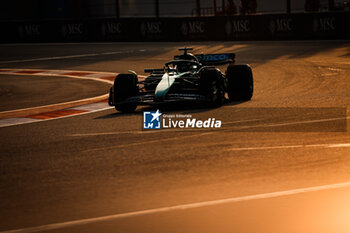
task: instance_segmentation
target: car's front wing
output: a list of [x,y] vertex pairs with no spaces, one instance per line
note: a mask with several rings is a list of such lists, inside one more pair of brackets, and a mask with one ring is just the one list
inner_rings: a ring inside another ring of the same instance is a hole
[[[173,94],[168,94],[161,100],[156,100],[154,95],[150,94],[133,96],[126,99],[122,101],[118,101],[118,104],[137,103],[135,104],[142,105],[155,105],[164,104],[172,102],[203,102],[207,101],[207,99],[204,95],[194,94],[181,94],[171,93]],[[110,96],[109,101],[109,105],[113,106],[116,104]]]

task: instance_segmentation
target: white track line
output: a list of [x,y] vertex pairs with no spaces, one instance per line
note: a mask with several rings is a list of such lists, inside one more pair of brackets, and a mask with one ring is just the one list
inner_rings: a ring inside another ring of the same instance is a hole
[[235,121],[227,122],[223,122],[222,125],[231,124],[242,123],[256,121],[265,120],[262,118],[255,118],[253,119],[243,120]]
[[101,77],[104,73],[107,76],[112,75],[116,75],[119,73],[108,73],[102,72],[86,71],[82,71],[74,70],[76,71],[66,70],[62,70],[55,73],[55,71],[47,70],[26,69],[19,69],[15,72],[20,71],[38,71],[38,73],[31,74],[21,73],[5,72],[0,72],[0,74],[14,75],[23,76],[46,76],[44,77],[50,76],[61,77],[65,77],[77,79],[89,80],[107,83],[109,84],[113,84],[113,81],[103,79],[99,78],[95,78],[87,75],[83,76],[73,75],[66,75],[63,73],[69,73],[78,72],[76,73],[83,72],[90,72],[96,74],[101,74]]
[[28,118],[20,117],[16,117],[14,118],[10,118],[0,119],[0,128],[14,125],[25,124],[37,122],[41,122],[43,120],[39,119]]
[[336,144],[319,144],[301,145],[294,145],[276,146],[257,147],[234,148],[230,148],[226,150],[228,151],[239,151],[258,150],[264,150],[283,149],[304,148],[335,148],[350,147],[350,143],[340,143]]
[[80,152],[88,152],[105,150],[109,150],[113,149],[137,146],[146,144],[163,142],[177,140],[175,139],[180,139],[196,137],[213,134],[217,132],[213,131],[211,132],[207,132],[199,134],[196,134],[181,136],[167,138],[163,138],[154,140],[150,140],[141,142],[137,142],[128,144],[124,144],[120,145],[105,147],[92,148],[92,149],[83,150]]
[[45,57],[41,58],[25,59],[6,61],[0,61],[0,64],[6,64],[22,62],[42,61],[56,60],[63,59],[77,58],[86,57],[98,56],[105,55],[110,55],[126,53],[132,53],[133,51],[118,51],[114,52],[109,52],[99,53],[83,54],[64,56]]
[[159,208],[138,211],[105,216],[99,217],[76,220],[44,225],[33,227],[4,231],[0,232],[1,233],[28,233],[41,232],[45,231],[65,228],[82,225],[125,218],[153,214],[158,213],[162,213],[180,210],[184,210],[217,205],[246,201],[263,199],[280,197],[305,193],[312,192],[334,189],[345,188],[350,187],[350,182],[340,183],[327,185],[310,187],[290,190],[259,194],[217,200],[202,202],[193,203]]
[[79,58],[84,57],[101,56],[105,55],[124,54],[128,54],[136,52],[136,51],[140,52],[144,52],[148,51],[144,49],[141,49],[137,50],[132,50],[122,51],[106,52],[98,53],[82,54],[63,56],[45,57],[40,58],[24,59],[15,60],[5,61],[0,61],[0,64],[8,64],[22,62],[42,61],[56,60],[63,59]]
[[245,126],[231,127],[234,128],[240,129],[251,128],[259,128],[272,127],[285,126],[290,125],[305,124],[309,124],[323,122],[335,121],[342,120],[350,119],[350,115],[349,117],[343,117],[333,118],[323,119],[311,120],[299,121],[282,123],[266,124],[255,125],[249,126]]
[[[14,113],[18,112],[34,110],[46,108],[51,108],[57,106],[61,106],[73,104],[79,104],[80,102],[87,101],[93,101],[97,99],[103,99],[108,98],[108,95],[110,94],[105,94],[103,95],[97,96],[95,97],[87,98],[79,100],[75,100],[66,102],[59,103],[47,105],[26,108],[13,110],[4,111],[0,112],[0,114]],[[47,110],[50,111],[54,111],[52,110]],[[66,107],[61,107],[64,108]],[[71,108],[73,108],[72,106]]]
[[[208,129],[165,129],[161,130],[148,130],[150,131],[144,130],[132,130],[128,131],[112,132],[103,132],[89,133],[85,133],[71,134],[66,136],[76,137],[80,137],[97,136],[113,135],[130,134],[154,134],[161,133],[180,132],[185,132],[183,133],[189,132],[193,133],[198,132],[208,131],[211,133],[215,133]],[[200,136],[202,134],[200,134],[196,136]],[[193,135],[190,135],[190,137],[193,137]],[[183,137],[187,137],[185,136],[180,136]],[[160,139],[158,140],[162,140],[164,139]]]
[[344,143],[342,144],[331,144],[327,147],[331,148],[346,147],[350,147],[350,143]]

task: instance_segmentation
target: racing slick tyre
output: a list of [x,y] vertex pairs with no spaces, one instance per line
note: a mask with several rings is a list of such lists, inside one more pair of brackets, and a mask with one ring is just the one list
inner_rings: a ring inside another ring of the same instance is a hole
[[204,69],[200,74],[200,78],[199,87],[201,94],[202,94],[208,98],[209,102],[209,106],[212,107],[219,107],[223,105],[225,98],[224,85],[224,81],[222,77],[221,72],[216,69]]
[[227,86],[227,91],[230,102],[231,101],[243,100],[244,101],[249,100],[252,98],[253,94],[253,76],[251,67],[248,65],[229,65],[226,72]]
[[132,74],[120,74],[115,78],[113,87],[114,89],[114,97],[115,109],[121,112],[132,112],[136,109],[137,105],[136,103],[119,103],[122,102],[129,97],[135,96],[138,92],[137,83],[138,80],[136,76]]

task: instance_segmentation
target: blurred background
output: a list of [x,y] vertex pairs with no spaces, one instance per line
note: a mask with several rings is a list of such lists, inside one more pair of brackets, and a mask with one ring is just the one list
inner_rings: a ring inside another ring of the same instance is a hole
[[224,15],[257,14],[286,13],[313,12],[344,11],[349,11],[350,0],[49,0],[3,0],[0,9],[0,20],[22,20],[53,19],[82,19],[132,17],[182,17]]

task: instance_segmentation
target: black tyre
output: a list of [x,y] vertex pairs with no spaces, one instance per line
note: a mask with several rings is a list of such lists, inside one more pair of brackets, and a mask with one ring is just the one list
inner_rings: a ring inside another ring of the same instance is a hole
[[226,73],[227,85],[227,90],[228,96],[230,101],[244,100],[244,101],[252,99],[254,86],[253,85],[253,75],[251,67],[248,65],[230,65],[227,69]]
[[137,77],[134,76],[136,75],[130,74],[118,74],[116,78],[113,85],[114,89],[113,94],[114,92],[114,97],[115,109],[121,112],[132,112],[136,109],[137,105],[136,103],[119,103],[124,101],[129,97],[131,97],[137,95],[138,91],[137,84]]
[[209,106],[212,107],[221,107],[224,102],[225,98],[224,85],[224,81],[221,72],[216,69],[206,69],[201,72],[200,77],[199,87],[201,94],[205,95],[206,97],[209,101]]

